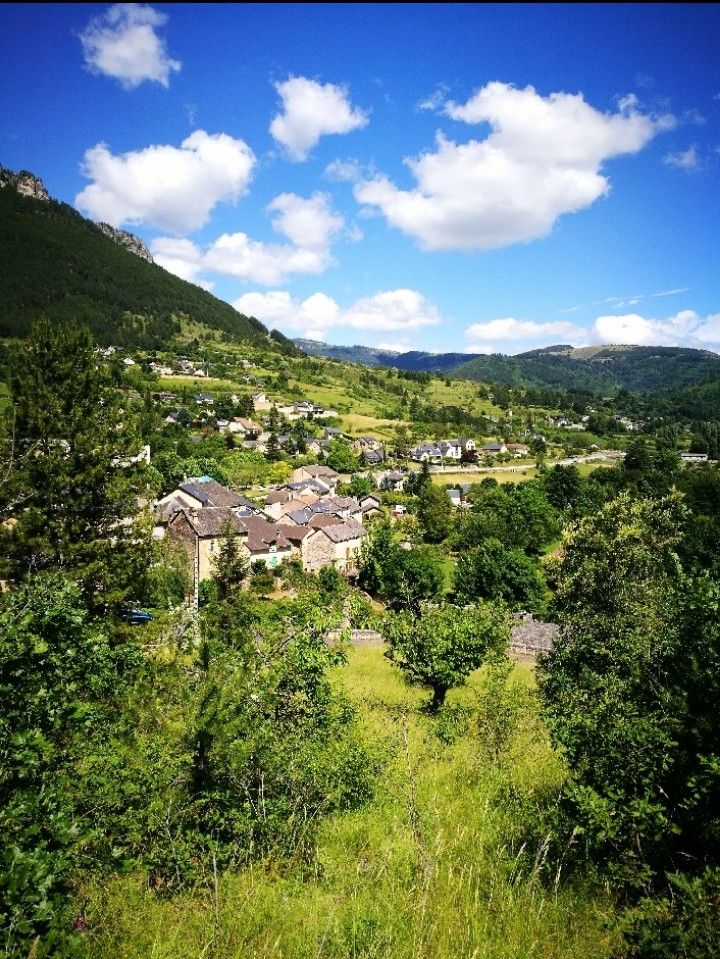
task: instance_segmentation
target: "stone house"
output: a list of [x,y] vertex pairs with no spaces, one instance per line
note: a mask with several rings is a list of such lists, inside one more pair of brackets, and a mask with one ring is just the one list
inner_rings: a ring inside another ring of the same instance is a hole
[[330,492],[333,496],[339,479],[339,474],[328,466],[322,465],[307,465],[295,469],[291,475],[291,481],[296,481],[309,479],[318,480],[328,486]]
[[270,568],[275,568],[284,560],[291,557],[293,550],[291,541],[285,536],[280,528],[260,516],[244,517],[243,522],[247,530],[247,538],[242,542],[248,554],[250,562],[261,560]]
[[235,531],[242,541],[247,539],[247,529],[242,518],[228,508],[208,508],[204,509],[186,508],[173,514],[168,521],[168,535],[182,543],[186,547],[191,563],[191,579],[196,592],[199,582],[210,578],[214,573],[215,561],[218,554],[223,536],[228,529]]

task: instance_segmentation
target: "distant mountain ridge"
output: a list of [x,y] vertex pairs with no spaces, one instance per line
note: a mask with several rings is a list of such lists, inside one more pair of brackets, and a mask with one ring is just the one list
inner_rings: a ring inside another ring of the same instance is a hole
[[436,354],[416,351],[398,352],[359,346],[340,347],[309,340],[294,340],[306,354],[372,366],[383,365],[405,370],[443,373],[460,378],[516,386],[549,387],[568,390],[582,390],[611,395],[622,389],[637,392],[658,392],[690,386],[720,376],[720,355],[709,351],[678,347],[658,347],[623,345],[602,345],[577,348],[567,344],[552,345],[513,356],[498,354],[485,355],[454,353]]
[[34,320],[41,314],[58,321],[75,320],[87,324],[100,344],[134,345],[149,348],[165,347],[181,330],[181,317],[233,339],[275,351],[295,350],[282,336],[270,337],[267,329],[258,319],[241,314],[224,301],[154,264],[145,244],[132,234],[84,218],[68,205],[51,199],[40,179],[28,171],[14,172],[0,167],[0,336],[25,336]]

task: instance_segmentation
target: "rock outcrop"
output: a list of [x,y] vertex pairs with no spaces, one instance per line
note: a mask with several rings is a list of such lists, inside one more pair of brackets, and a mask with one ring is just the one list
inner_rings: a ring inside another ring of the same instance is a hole
[[154,261],[145,243],[133,234],[123,230],[118,229],[105,222],[98,222],[97,225],[100,230],[114,241],[130,252],[151,263],[155,262]]
[[0,189],[9,186],[15,189],[19,194],[33,198],[42,201],[48,201],[50,197],[41,179],[28,171],[22,170],[16,173],[10,170],[0,166]]

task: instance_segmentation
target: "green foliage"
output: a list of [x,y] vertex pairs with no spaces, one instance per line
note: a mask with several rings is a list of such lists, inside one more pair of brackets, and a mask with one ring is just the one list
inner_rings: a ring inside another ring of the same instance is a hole
[[458,558],[455,574],[455,597],[460,604],[472,603],[477,599],[490,599],[503,600],[516,609],[524,609],[539,612],[543,606],[546,589],[539,564],[520,550],[508,549],[496,539],[487,539],[474,549]]
[[463,684],[469,675],[489,658],[503,653],[509,641],[510,620],[507,614],[501,606],[481,603],[476,606],[463,609],[448,605],[425,609],[421,617],[415,618],[405,612],[387,618],[383,631],[389,646],[388,657],[401,668],[408,682],[429,688],[434,695],[429,709],[436,712],[444,703],[448,690]]
[[[524,386],[548,387],[570,390],[587,390],[600,395],[611,395],[623,388],[636,391],[663,392],[669,384],[696,384],[718,374],[718,358],[707,351],[668,347],[617,346],[596,349],[590,357],[570,347],[549,347],[514,356],[495,355],[476,357],[452,369],[453,376],[487,382]],[[442,363],[442,356],[435,359]]]
[[52,568],[63,568],[81,580],[87,594],[100,604],[118,604],[132,591],[144,564],[141,530],[131,524],[143,483],[141,471],[120,465],[138,443],[131,429],[131,415],[121,406],[122,396],[110,386],[106,373],[98,364],[88,330],[74,326],[56,327],[45,319],[35,325],[29,338],[13,353],[10,379],[13,419],[4,429],[13,435],[13,445],[5,445],[5,480],[0,492],[0,511],[13,519],[2,530],[5,577],[18,580],[26,574]]
[[418,611],[422,601],[439,599],[444,589],[444,573],[442,564],[430,547],[416,546],[407,550],[396,542],[391,527],[386,523],[378,523],[363,546],[360,559],[359,580],[363,588],[383,599],[393,608]]
[[248,574],[248,561],[235,529],[228,523],[221,535],[220,546],[214,562],[214,578],[217,585],[220,600],[226,599],[243,584]]
[[438,544],[448,537],[452,528],[452,517],[453,507],[444,487],[427,484],[421,490],[418,496],[417,516],[422,528],[424,537],[427,542]]
[[700,877],[688,877],[681,873],[673,873],[668,876],[670,887],[668,895],[657,899],[645,898],[623,917],[624,946],[620,959],[709,959],[720,954],[720,924],[718,920],[718,904],[720,900],[720,868],[706,870]]
[[484,485],[475,486],[471,492],[472,510],[460,518],[454,538],[457,548],[471,548],[490,538],[498,540],[509,549],[520,549],[530,554],[538,554],[557,537],[560,531],[560,519],[555,508],[551,505],[540,481],[530,481],[522,484]]
[[557,588],[554,603],[563,630],[541,672],[541,689],[553,739],[564,752],[572,773],[560,806],[562,829],[573,837],[593,865],[610,876],[617,891],[662,891],[665,874],[682,865],[691,873],[720,862],[720,758],[718,751],[720,728],[716,705],[720,690],[720,586],[706,578],[686,580],[672,551],[681,539],[684,511],[679,493],[656,501],[631,500],[626,494],[577,526],[565,539],[557,570]]
[[9,955],[42,936],[45,949],[69,928],[65,902],[78,868],[92,869],[109,854],[103,835],[106,825],[96,798],[86,802],[93,785],[85,783],[85,796],[76,779],[86,757],[117,729],[123,696],[139,669],[139,655],[133,643],[113,642],[105,627],[88,616],[77,587],[55,574],[35,577],[13,590],[0,609],[0,921]]
[[205,328],[273,350],[281,345],[268,337],[266,328],[256,319],[242,315],[220,299],[123,249],[69,206],[52,200],[43,203],[20,195],[10,188],[0,191],[0,258],[4,265],[0,287],[0,336],[26,336],[33,321],[45,314],[54,322],[78,321],[87,325],[101,344],[135,345],[144,348],[163,348],[181,333],[181,315],[202,323]]
[[353,452],[350,444],[343,440],[331,440],[328,444],[326,451],[326,462],[329,467],[340,473],[355,473],[359,468],[359,461],[357,456]]

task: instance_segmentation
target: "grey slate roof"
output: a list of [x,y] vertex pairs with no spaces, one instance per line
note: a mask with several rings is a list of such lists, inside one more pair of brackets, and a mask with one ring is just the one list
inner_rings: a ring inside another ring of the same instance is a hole
[[204,507],[214,507],[227,508],[248,505],[248,501],[211,478],[207,476],[196,478],[191,478],[180,484],[179,489],[201,502]]
[[192,510],[186,508],[182,511],[191,527],[199,538],[216,537],[222,534],[227,527],[233,529],[238,533],[244,533],[248,530],[245,524],[252,518],[241,519],[230,508],[207,508]]
[[322,532],[333,542],[338,543],[356,539],[362,536],[364,532],[363,526],[350,518],[344,522],[337,524],[322,527]]

